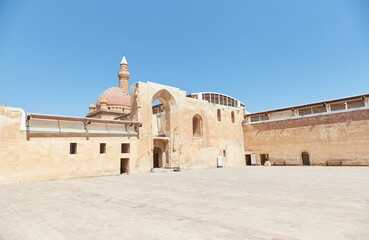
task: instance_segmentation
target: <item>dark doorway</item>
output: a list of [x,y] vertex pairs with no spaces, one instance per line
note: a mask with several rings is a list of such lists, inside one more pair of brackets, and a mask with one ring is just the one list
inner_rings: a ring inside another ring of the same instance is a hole
[[129,158],[121,158],[120,161],[120,174],[127,173],[128,173],[129,169]]
[[260,160],[262,167],[265,163],[265,161],[268,161],[268,154],[260,154]]
[[159,168],[159,153],[154,153],[154,160],[153,167],[155,168]]
[[154,147],[153,158],[153,168],[158,168],[162,167],[162,150],[160,148],[156,147]]
[[302,159],[302,164],[305,166],[309,166],[310,164],[310,158],[308,153],[307,152],[303,152],[301,155]]
[[246,154],[245,157],[245,161],[247,166],[250,165],[251,165],[251,155],[250,154]]

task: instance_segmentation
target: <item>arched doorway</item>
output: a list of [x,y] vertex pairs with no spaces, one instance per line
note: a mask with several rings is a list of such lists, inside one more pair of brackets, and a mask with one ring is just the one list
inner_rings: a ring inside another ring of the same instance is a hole
[[307,166],[311,165],[310,164],[310,158],[309,153],[305,152],[302,152],[301,157],[302,161],[302,165]]

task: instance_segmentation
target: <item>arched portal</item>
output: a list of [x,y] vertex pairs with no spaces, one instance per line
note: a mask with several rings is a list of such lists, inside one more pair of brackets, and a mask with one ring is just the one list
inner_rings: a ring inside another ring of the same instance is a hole
[[310,164],[310,158],[309,153],[305,152],[302,152],[301,156],[302,162],[303,165],[305,166],[309,166]]
[[151,100],[152,106],[152,115],[151,122],[153,142],[152,148],[153,154],[153,168],[169,167],[173,167],[170,160],[172,155],[173,149],[173,141],[175,129],[171,129],[176,125],[171,122],[172,118],[173,110],[176,106],[176,103],[172,95],[169,91],[163,89],[156,92],[153,96]]

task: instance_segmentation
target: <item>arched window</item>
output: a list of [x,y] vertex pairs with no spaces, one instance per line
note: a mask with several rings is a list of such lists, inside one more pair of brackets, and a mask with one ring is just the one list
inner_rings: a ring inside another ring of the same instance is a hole
[[231,113],[231,122],[234,123],[235,123],[235,116],[233,110]]
[[217,120],[220,121],[221,121],[221,111],[219,108],[217,111]]
[[193,126],[193,137],[201,137],[203,136],[202,119],[200,115],[197,114],[193,116],[193,122],[192,120]]

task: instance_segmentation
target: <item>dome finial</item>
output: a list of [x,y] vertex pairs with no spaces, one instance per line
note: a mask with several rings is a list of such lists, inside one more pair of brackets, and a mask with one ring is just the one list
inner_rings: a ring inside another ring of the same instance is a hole
[[125,56],[123,56],[121,61],[120,64],[123,65],[121,64],[128,65],[128,63]]

